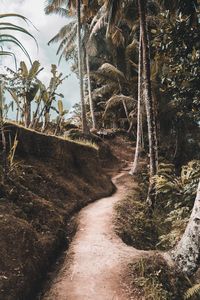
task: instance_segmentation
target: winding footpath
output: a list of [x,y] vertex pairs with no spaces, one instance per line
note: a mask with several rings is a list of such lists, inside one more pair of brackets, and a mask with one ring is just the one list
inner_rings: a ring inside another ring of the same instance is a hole
[[114,205],[124,197],[128,189],[126,182],[127,170],[122,172],[113,178],[113,182],[118,190],[110,197],[101,199],[89,205],[80,211],[78,219],[79,225],[75,236],[67,252],[65,260],[61,269],[54,280],[49,291],[47,291],[42,300],[130,300],[127,289],[121,281],[122,278],[128,264],[133,259],[137,258],[144,252],[135,249],[124,244],[118,236],[114,232],[113,223]]

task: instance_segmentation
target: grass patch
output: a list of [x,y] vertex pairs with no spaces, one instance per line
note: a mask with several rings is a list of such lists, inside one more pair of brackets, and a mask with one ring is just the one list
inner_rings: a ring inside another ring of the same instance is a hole
[[73,139],[69,137],[64,137],[63,139],[68,141],[76,143],[82,145],[87,146],[91,148],[93,148],[97,150],[99,149],[99,147],[95,142],[85,139]]
[[158,254],[147,257],[143,258],[139,261],[129,265],[129,273],[131,285],[131,288],[135,296],[139,296],[139,299],[152,300],[179,300],[184,299],[184,295],[185,291],[189,284],[186,279],[180,274],[176,273],[176,271],[167,265],[166,261]]
[[133,188],[126,196],[122,201],[115,206],[116,215],[115,220],[115,229],[117,233],[125,243],[134,247],[138,249],[142,249],[146,250],[155,249],[158,239],[157,228],[154,218],[152,219],[149,218],[147,208],[147,204],[142,200],[142,196],[141,192],[139,188]]

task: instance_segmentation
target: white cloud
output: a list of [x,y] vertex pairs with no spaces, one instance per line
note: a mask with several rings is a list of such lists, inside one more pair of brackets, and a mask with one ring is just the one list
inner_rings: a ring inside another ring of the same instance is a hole
[[[44,10],[45,0],[0,0],[0,9],[1,13],[18,13],[28,18],[38,30],[38,31],[30,24],[28,25],[24,22],[15,18],[8,20],[14,23],[25,27],[32,33],[37,40],[39,47],[38,51],[34,40],[29,37],[25,35],[20,33],[16,33],[15,36],[19,38],[22,43],[29,53],[32,60],[39,60],[44,70],[41,72],[40,77],[46,84],[49,82],[50,74],[51,64],[57,64],[59,58],[55,55],[57,46],[48,46],[47,43],[58,31],[66,22],[66,19],[55,15],[49,16],[45,15]],[[75,75],[71,74],[68,79],[64,82],[62,87],[59,91],[65,95],[64,103],[66,107],[71,107],[75,102],[79,101],[79,92],[78,81]],[[63,60],[58,68],[64,75],[70,74],[70,66]],[[24,60],[28,63],[27,59],[21,50],[17,49],[12,46],[15,51],[18,61]],[[14,68],[14,64],[12,58],[5,58],[3,62],[6,65],[8,65]]]

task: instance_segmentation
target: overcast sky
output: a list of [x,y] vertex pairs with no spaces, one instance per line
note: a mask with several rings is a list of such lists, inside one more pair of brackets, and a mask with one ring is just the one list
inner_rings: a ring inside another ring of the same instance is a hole
[[[39,50],[37,50],[36,44],[30,37],[16,33],[15,36],[20,38],[20,40],[28,51],[31,57],[32,61],[39,60],[44,70],[40,74],[40,79],[44,81],[47,86],[47,84],[51,75],[50,71],[51,69],[51,64],[57,64],[58,60],[56,53],[57,45],[49,46],[47,44],[49,40],[53,37],[66,22],[66,19],[55,15],[47,16],[44,13],[45,0],[0,0],[0,13],[18,13],[26,17],[37,27],[38,31],[31,25],[27,25],[23,20],[19,20],[16,18],[9,18],[9,22],[26,27],[35,37],[39,45]],[[65,95],[64,104],[66,108],[70,108],[74,103],[79,101],[79,88],[76,76],[70,72],[70,66],[63,60],[57,69],[65,75],[72,74],[64,81],[63,85],[58,91]],[[28,61],[24,54],[19,49],[15,49],[15,51],[18,61],[25,60],[28,65]],[[14,61],[10,58],[4,58],[1,64],[8,65],[12,68],[14,68]]]

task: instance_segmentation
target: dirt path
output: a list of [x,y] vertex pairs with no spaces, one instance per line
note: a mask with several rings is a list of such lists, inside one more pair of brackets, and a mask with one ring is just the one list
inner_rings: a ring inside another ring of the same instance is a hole
[[110,197],[101,199],[81,210],[79,217],[79,227],[72,243],[71,244],[62,268],[54,280],[50,289],[43,298],[43,300],[126,300],[131,299],[128,295],[121,281],[121,277],[127,265],[132,258],[137,258],[142,252],[135,249],[124,244],[118,236],[114,232],[112,223],[113,211],[115,203],[123,198],[127,191],[128,187],[123,179],[124,171],[112,179],[117,188],[116,193]]

